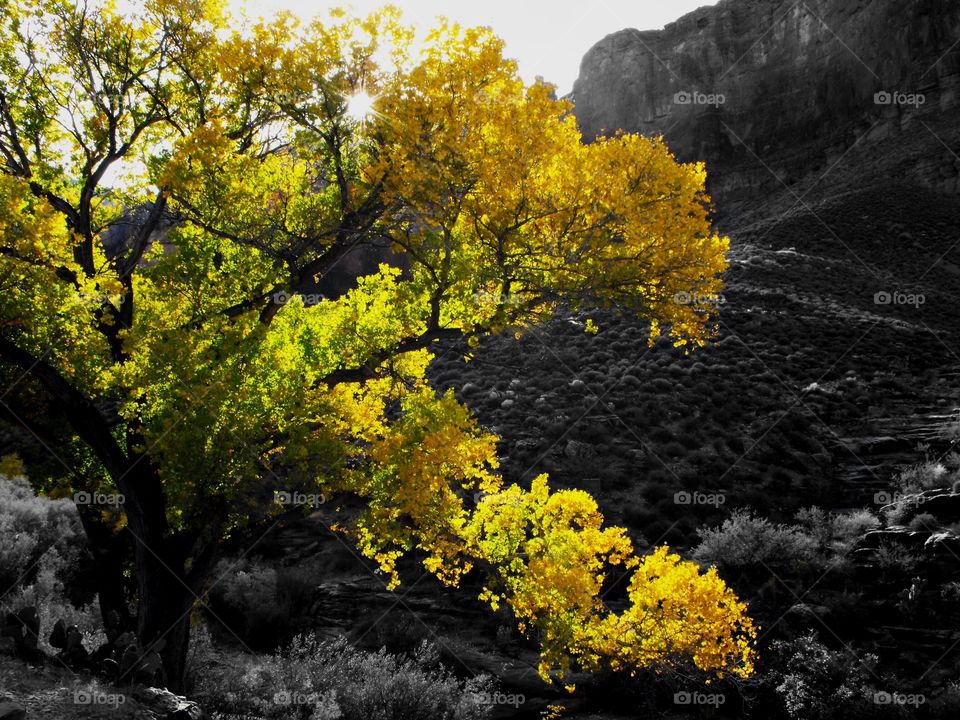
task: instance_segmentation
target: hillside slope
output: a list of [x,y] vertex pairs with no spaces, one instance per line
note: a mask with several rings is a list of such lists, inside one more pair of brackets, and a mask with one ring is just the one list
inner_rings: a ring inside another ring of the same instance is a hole
[[[435,378],[441,387],[454,387],[486,425],[502,433],[506,476],[524,480],[546,471],[559,483],[597,492],[607,513],[650,542],[692,543],[696,526],[744,503],[777,516],[814,504],[849,507],[871,505],[874,494],[886,488],[898,463],[915,462],[918,443],[949,444],[942,430],[954,418],[960,397],[959,317],[956,309],[960,291],[960,203],[946,203],[932,192],[906,185],[884,185],[835,198],[816,207],[816,217],[804,211],[745,227],[736,233],[715,342],[684,357],[662,339],[648,349],[646,327],[612,311],[590,313],[601,330],[596,336],[585,333],[580,318],[560,317],[520,338],[492,338],[467,365],[453,353],[434,361]],[[723,493],[725,506],[677,504],[675,492]],[[923,304],[902,304],[920,295]]]

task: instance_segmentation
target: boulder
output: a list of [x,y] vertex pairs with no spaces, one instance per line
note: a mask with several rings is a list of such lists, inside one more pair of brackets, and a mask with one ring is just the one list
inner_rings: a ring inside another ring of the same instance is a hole
[[918,550],[922,548],[930,534],[929,532],[911,530],[904,527],[891,527],[883,529],[875,530],[865,533],[858,543],[858,547],[862,549],[875,549],[887,545],[897,545],[910,550]]
[[39,649],[39,639],[40,625],[37,607],[25,607],[14,613],[8,613],[0,630],[0,636],[11,638],[14,644],[14,650],[17,655],[29,661],[37,661],[42,657],[42,653]]
[[943,523],[948,524],[960,521],[960,493],[941,493],[930,496],[924,498],[922,505],[922,512],[932,514]]
[[[950,556],[954,558],[960,558],[960,538],[954,532],[945,531],[932,534],[926,541],[924,545],[924,551],[933,554],[942,554]],[[958,567],[960,567],[960,560],[957,560]]]
[[23,720],[27,717],[25,708],[15,702],[3,701],[0,704],[0,720]]
[[140,704],[158,720],[204,720],[206,716],[202,709],[198,704],[183,697],[174,694],[166,690],[154,687],[137,688],[132,695]]

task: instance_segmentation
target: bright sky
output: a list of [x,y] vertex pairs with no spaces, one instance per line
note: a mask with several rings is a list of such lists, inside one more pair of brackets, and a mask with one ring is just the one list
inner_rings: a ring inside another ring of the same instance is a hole
[[[422,28],[430,27],[437,15],[443,15],[463,25],[488,25],[506,42],[506,54],[518,61],[520,72],[525,81],[532,82],[537,75],[558,86],[558,94],[563,95],[570,91],[579,72],[580,61],[588,49],[606,35],[625,28],[657,29],[698,7],[716,4],[716,0],[523,0],[394,0],[391,4],[401,7],[408,22]],[[348,5],[361,15],[386,4],[386,0],[270,0],[265,3],[257,0],[231,0],[235,8],[246,7],[250,17],[282,9],[289,10],[305,18],[326,14],[329,8]]]

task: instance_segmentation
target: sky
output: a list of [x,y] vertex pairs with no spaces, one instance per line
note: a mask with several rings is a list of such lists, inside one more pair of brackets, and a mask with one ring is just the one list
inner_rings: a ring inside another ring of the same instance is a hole
[[[506,42],[506,55],[517,60],[521,76],[529,83],[539,76],[558,86],[558,94],[563,95],[570,91],[578,74],[580,61],[589,48],[606,35],[625,28],[657,29],[698,7],[716,4],[716,0],[507,0],[392,0],[392,4],[401,8],[408,22],[422,28],[429,27],[439,14],[467,26],[488,25]],[[329,8],[350,6],[362,15],[385,4],[387,0],[274,0],[263,3],[256,0],[232,0],[236,9],[245,8],[250,18],[277,10],[289,10],[304,18],[327,14]]]

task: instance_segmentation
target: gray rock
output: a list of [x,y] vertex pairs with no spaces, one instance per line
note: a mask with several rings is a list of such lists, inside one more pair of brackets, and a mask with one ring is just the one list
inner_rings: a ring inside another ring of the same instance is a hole
[[[732,198],[754,198],[831,166],[859,142],[897,144],[900,137],[914,138],[916,119],[951,122],[960,89],[960,65],[951,46],[960,33],[960,7],[955,3],[925,3],[908,0],[852,3],[848,0],[826,0],[794,6],[784,0],[722,0],[714,6],[699,8],[656,32],[625,29],[601,39],[585,54],[572,95],[578,124],[587,139],[619,129],[651,135],[662,134],[681,161],[704,160],[713,174],[711,191],[720,208]],[[941,167],[942,146],[930,137],[926,163],[902,164],[905,174],[944,193],[956,194],[955,172]],[[874,155],[879,175],[898,167],[895,159],[880,151]],[[875,96],[880,92],[924,95],[921,103]],[[892,17],[904,32],[890,32]],[[754,153],[762,157],[770,173],[753,158]]]
[[138,689],[134,691],[134,698],[160,720],[204,720],[206,715],[198,704],[194,702],[163,689],[152,687]]
[[49,644],[53,647],[59,649],[66,647],[66,625],[62,619],[58,619],[55,624],[51,632],[49,639]]
[[890,528],[875,530],[865,533],[858,544],[861,549],[874,549],[886,545],[898,545],[907,549],[919,549],[923,547],[930,533],[921,531],[915,531],[900,527],[890,527]]
[[17,703],[3,701],[5,702],[0,702],[0,720],[23,720],[27,717],[25,708]]
[[571,439],[567,443],[564,450],[564,454],[569,458],[594,458],[597,454],[595,447],[591,444]]
[[[926,541],[924,545],[924,551],[933,554],[946,554],[956,558],[960,549],[960,538],[953,532],[946,531],[932,534]],[[957,564],[960,565],[960,560]]]
[[941,493],[926,497],[923,501],[922,508],[922,512],[932,514],[944,523],[951,523],[960,521],[960,494],[954,493]]

